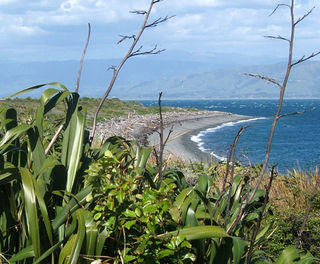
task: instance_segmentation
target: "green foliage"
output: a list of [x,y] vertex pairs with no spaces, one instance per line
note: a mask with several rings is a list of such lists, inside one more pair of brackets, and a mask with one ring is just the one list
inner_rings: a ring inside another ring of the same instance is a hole
[[298,234],[301,228],[302,222],[304,218],[303,212],[298,213],[296,212],[285,212],[282,214],[274,216],[266,220],[275,222],[276,226],[275,232],[274,232],[266,246],[266,251],[270,256],[275,257],[280,255],[281,251],[285,249],[289,245],[298,245],[301,249],[310,251],[311,254],[320,259],[320,220],[318,215],[312,215],[307,223],[305,230],[302,234],[301,238],[299,238]]
[[[145,107],[141,103],[134,101],[123,101],[116,98],[112,98],[106,100],[100,112],[98,121],[104,121],[116,117],[125,116],[129,116],[133,114],[157,114],[158,110],[156,106]],[[15,108],[19,114],[19,121],[25,122],[27,120],[32,120],[34,116],[34,113],[40,105],[40,100],[28,97],[29,98],[19,98],[17,97],[13,99],[9,98],[0,102],[0,107],[7,108]],[[94,112],[98,105],[100,100],[99,98],[92,98],[84,97],[79,99],[79,104],[88,111],[86,124],[88,127],[92,125],[92,123]],[[46,115],[45,120],[49,120],[48,119],[57,121],[64,117],[66,110],[66,104],[62,103],[60,104],[56,104]],[[176,108],[165,106],[161,109],[165,112],[170,112],[174,111],[177,112],[181,111],[185,111],[185,109]],[[195,111],[195,109],[187,109],[190,111]]]
[[[84,213],[85,209],[79,209],[87,203],[86,197],[92,191],[90,186],[84,188],[81,179],[85,163],[89,158],[83,151],[86,142],[84,126],[85,122],[83,110],[78,106],[78,95],[70,92],[62,85],[58,83],[52,83],[32,87],[21,92],[26,92],[46,86],[52,86],[42,94],[39,105],[31,122],[20,124],[15,109],[1,108],[1,128],[0,151],[1,155],[0,200],[2,204],[0,211],[0,250],[11,263],[55,263],[59,258],[59,263],[65,263],[66,259],[71,263],[78,263],[83,246],[90,237],[83,237],[86,227],[83,223],[90,221],[90,213]],[[45,152],[48,138],[52,138],[55,131],[48,132],[47,127],[47,114],[63,101],[67,107],[67,114],[59,123],[65,128],[61,133],[63,139],[56,144],[61,144],[57,153],[53,150]],[[70,251],[67,246],[74,244]]]
[[[93,185],[93,199],[92,206],[95,220],[101,230],[106,230],[108,234],[106,245],[104,249],[104,254],[120,262],[121,258],[127,263],[187,263],[186,260],[194,257],[190,252],[191,245],[186,241],[176,236],[171,236],[167,238],[157,237],[160,234],[177,229],[177,224],[172,218],[170,213],[176,185],[167,181],[161,185],[159,189],[151,188],[144,176],[145,167],[136,167],[135,162],[129,142],[123,141],[119,138],[116,142],[112,137],[111,140],[115,144],[108,144],[109,148],[105,152],[103,157],[92,163],[87,171],[86,183]],[[150,152],[148,149],[140,150],[141,156],[144,151]]]

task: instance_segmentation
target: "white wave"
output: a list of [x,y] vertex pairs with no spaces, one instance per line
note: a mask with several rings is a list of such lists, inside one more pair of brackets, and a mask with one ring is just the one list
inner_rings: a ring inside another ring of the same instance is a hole
[[[225,127],[229,127],[234,126],[243,123],[245,123],[254,121],[258,120],[267,119],[269,118],[263,117],[257,117],[259,118],[254,118],[250,119],[224,123],[220,125],[213,128],[209,128],[203,131],[202,131],[196,135],[191,136],[191,140],[196,143],[199,149],[203,152],[209,152],[209,150],[203,147],[204,143],[202,138],[208,133],[216,132],[218,130]],[[224,161],[226,161],[226,158],[218,155],[213,152],[210,153],[210,154],[215,157],[219,160]]]
[[229,127],[234,126],[239,124],[244,123],[250,122],[258,120],[269,119],[265,117],[257,117],[259,118],[254,118],[250,119],[237,121],[233,122],[230,122],[224,123],[218,126],[211,128],[206,129],[205,131],[201,131],[197,136],[204,136],[205,134],[215,132],[220,129],[225,127]]
[[228,158],[224,157],[218,155],[213,152],[209,153],[216,158],[221,161],[227,161],[227,159]]

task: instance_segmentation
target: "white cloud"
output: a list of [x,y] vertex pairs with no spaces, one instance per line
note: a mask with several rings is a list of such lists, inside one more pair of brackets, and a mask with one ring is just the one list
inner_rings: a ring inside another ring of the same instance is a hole
[[[238,0],[234,1],[226,0],[165,0],[156,4],[151,15],[151,20],[168,15],[176,15],[176,17],[158,27],[150,29],[144,36],[144,40],[151,45],[157,43],[163,48],[190,49],[212,49],[217,48],[237,51],[238,47],[250,46],[249,50],[253,50],[260,45],[270,45],[270,41],[266,41],[262,35],[280,35],[287,36],[289,30],[288,10],[284,8],[279,9],[273,16],[269,16],[276,4],[277,0]],[[21,40],[33,36],[40,38],[44,34],[60,40],[61,35],[68,36],[58,45],[74,45],[73,39],[79,39],[79,29],[85,33],[85,27],[87,22],[91,23],[93,31],[92,38],[94,45],[98,45],[93,41],[110,41],[112,35],[112,43],[116,43],[118,34],[135,33],[144,17],[129,13],[130,10],[144,10],[148,8],[151,0],[23,0],[0,0],[0,35],[2,44],[11,47],[9,40],[19,36]],[[300,24],[297,30],[299,37],[306,40],[315,39],[319,39],[320,19],[320,0],[297,0],[296,12],[298,18],[311,8],[314,4],[318,4],[312,15]],[[305,40],[304,45],[309,45]],[[46,42],[50,44],[50,38]]]

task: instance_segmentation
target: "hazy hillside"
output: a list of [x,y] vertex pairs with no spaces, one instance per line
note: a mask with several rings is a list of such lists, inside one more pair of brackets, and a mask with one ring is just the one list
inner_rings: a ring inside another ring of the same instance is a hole
[[[158,92],[163,91],[165,98],[254,98],[277,97],[278,93],[277,87],[249,77],[243,73],[256,73],[268,75],[276,79],[282,78],[285,65],[280,63],[276,64],[266,64],[276,59],[250,58],[245,59],[235,54],[223,55],[214,54],[210,57],[194,57],[183,54],[174,57],[167,53],[163,56],[136,58],[128,61],[121,72],[113,90],[111,96],[127,99],[136,98],[157,98]],[[37,84],[55,81],[59,81],[72,90],[75,86],[78,65],[78,61],[61,61],[59,62],[40,62],[20,63],[16,62],[0,64],[0,97],[8,96],[13,93]],[[81,96],[97,97],[102,96],[113,72],[107,68],[117,64],[120,60],[85,60],[81,82],[80,92]],[[287,92],[287,97],[320,97],[319,81],[320,77],[320,62],[307,62],[296,67],[292,75]],[[247,66],[252,62],[266,65],[254,66]],[[31,94],[31,96],[38,96],[40,92]]]
[[[249,66],[226,69],[218,69],[202,73],[179,75],[169,78],[164,78],[149,82],[142,83],[133,87],[124,87],[115,94],[121,97],[130,97],[133,91],[137,91],[144,97],[154,98],[159,91],[163,91],[166,97],[171,98],[177,97],[182,98],[276,98],[279,94],[278,87],[260,80],[245,75],[245,73],[255,73],[269,76],[281,82],[286,68],[284,63],[260,66]],[[286,96],[292,98],[306,98],[315,97],[320,98],[320,62],[306,62],[295,67],[292,73],[287,89]]]

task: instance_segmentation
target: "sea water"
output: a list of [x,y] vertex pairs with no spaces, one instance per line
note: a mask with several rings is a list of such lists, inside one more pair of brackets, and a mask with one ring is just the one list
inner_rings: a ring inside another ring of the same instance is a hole
[[[244,126],[248,126],[240,137],[237,148],[237,157],[238,161],[246,164],[250,163],[252,164],[263,163],[265,155],[267,143],[271,127],[272,119],[276,111],[278,102],[277,100],[163,100],[162,105],[178,107],[194,107],[200,109],[221,111],[250,116],[253,117],[246,121],[230,122],[204,130],[197,134],[191,135],[190,139],[197,143],[199,148],[203,151],[211,154],[221,160],[225,160],[229,149],[239,129]],[[269,166],[277,164],[277,167],[280,172],[287,172],[288,169],[314,170],[320,163],[320,100],[313,100],[309,99],[302,100],[286,100],[284,102],[281,114],[287,114],[306,111],[302,114],[289,115],[280,119],[277,126],[272,144]],[[146,100],[141,102],[145,105],[157,105],[157,101]]]

